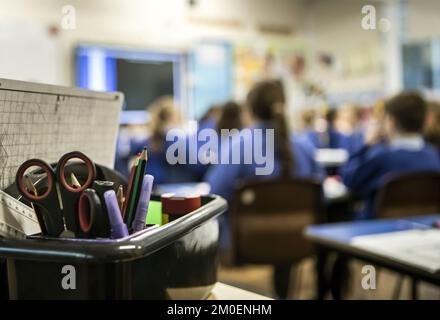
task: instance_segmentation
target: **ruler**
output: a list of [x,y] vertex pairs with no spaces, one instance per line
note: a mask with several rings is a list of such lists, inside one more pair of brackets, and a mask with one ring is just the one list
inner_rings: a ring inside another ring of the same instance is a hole
[[36,215],[32,208],[19,201],[13,197],[0,190],[0,237],[22,239],[29,235],[40,233],[41,231]]

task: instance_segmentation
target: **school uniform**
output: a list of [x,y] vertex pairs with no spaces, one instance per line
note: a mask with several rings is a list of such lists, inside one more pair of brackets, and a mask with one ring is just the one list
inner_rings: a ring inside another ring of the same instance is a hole
[[198,131],[205,129],[212,129],[216,130],[217,125],[217,121],[211,118],[208,119],[203,121],[200,121],[198,124]]
[[374,201],[377,190],[383,185],[384,181],[387,176],[413,172],[432,171],[440,171],[440,158],[438,152],[430,145],[426,143],[421,136],[416,135],[409,137],[400,137],[395,139],[388,144],[380,144],[372,146],[365,146],[351,156],[346,164],[341,171],[343,181],[353,194],[365,202],[365,206],[357,215],[357,219],[366,219],[374,217]]
[[347,135],[342,134],[339,140],[339,147],[346,150],[350,155],[361,149],[364,145],[364,134],[362,131],[358,131],[351,134]]
[[327,131],[321,133],[314,130],[307,130],[300,135],[302,139],[308,140],[316,149],[325,148],[335,149],[342,148],[341,143],[345,142],[344,140],[344,136],[333,128],[331,128]]
[[435,135],[433,134],[431,135],[429,135],[425,136],[425,140],[432,144],[437,150],[439,153],[440,155],[440,134]]

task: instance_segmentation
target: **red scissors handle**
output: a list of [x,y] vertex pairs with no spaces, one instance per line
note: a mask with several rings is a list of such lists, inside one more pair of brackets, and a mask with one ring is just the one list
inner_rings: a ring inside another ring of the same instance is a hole
[[[57,176],[61,185],[70,192],[75,193],[80,193],[91,186],[96,177],[96,169],[95,165],[90,158],[89,158],[84,154],[78,151],[72,151],[74,152],[67,153],[61,157],[57,165]],[[87,171],[87,178],[80,188],[76,188],[70,185],[66,180],[65,173],[65,169],[68,161],[72,159],[79,159],[83,161],[86,167]]]
[[[29,159],[22,164],[19,168],[16,174],[16,185],[20,193],[30,201],[35,202],[45,199],[52,193],[55,183],[55,174],[51,166],[47,163],[39,159]],[[26,171],[32,167],[37,167],[43,170],[47,177],[47,190],[43,194],[35,195],[32,191],[26,188],[25,180]]]

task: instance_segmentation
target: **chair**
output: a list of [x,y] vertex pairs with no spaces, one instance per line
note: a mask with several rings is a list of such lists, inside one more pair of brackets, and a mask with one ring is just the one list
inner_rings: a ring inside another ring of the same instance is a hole
[[440,173],[436,172],[419,172],[417,173],[409,173],[396,176],[389,176],[383,185],[379,190],[376,198],[375,207],[375,217],[380,218],[396,218],[420,215],[424,215],[432,213],[440,213]]
[[[299,179],[279,179],[273,180],[247,182],[236,189],[235,198],[231,212],[232,250],[232,256],[235,264],[270,264],[276,266],[284,266],[278,270],[283,270],[284,280],[288,287],[290,267],[304,258],[313,255],[313,247],[303,236],[303,230],[306,226],[322,221],[324,212],[322,200],[322,189],[321,184],[313,180]],[[275,271],[275,284],[280,281]]]
[[[375,218],[398,218],[436,213],[440,213],[440,172],[417,172],[398,175],[389,176],[385,181],[383,185],[379,190],[376,198],[375,207]],[[394,289],[393,299],[398,299],[401,289],[404,277],[400,276]],[[413,298],[417,298],[417,283],[413,278],[412,285],[412,294]]]

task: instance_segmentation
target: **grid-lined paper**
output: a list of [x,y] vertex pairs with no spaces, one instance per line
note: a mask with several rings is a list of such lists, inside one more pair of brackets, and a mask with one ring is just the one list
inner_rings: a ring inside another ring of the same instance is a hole
[[54,86],[37,85],[32,83],[4,80],[0,79],[0,189],[4,189],[14,182],[16,172],[20,164],[31,158],[39,158],[49,162],[56,162],[64,153],[72,151],[81,151],[91,158],[95,162],[109,167],[113,167],[119,118],[123,99],[121,94],[107,94]]

